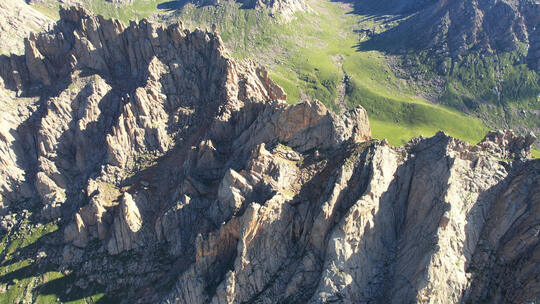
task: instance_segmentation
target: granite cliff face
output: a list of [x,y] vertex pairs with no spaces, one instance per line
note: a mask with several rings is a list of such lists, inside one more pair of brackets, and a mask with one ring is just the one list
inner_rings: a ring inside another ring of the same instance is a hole
[[[281,88],[272,82],[265,70],[247,62],[238,64],[229,58],[217,33],[184,30],[178,23],[165,28],[143,20],[125,27],[117,21],[93,16],[81,8],[61,9],[61,19],[50,32],[32,35],[25,42],[25,54],[0,57],[2,115],[0,132],[1,208],[4,240],[15,240],[22,226],[56,222],[60,229],[13,254],[3,248],[3,264],[30,258],[36,266],[33,276],[56,268],[69,277],[58,298],[67,300],[72,288],[85,291],[100,290],[124,303],[441,303],[491,302],[496,303],[528,303],[540,300],[540,285],[537,280],[539,247],[540,161],[527,159],[534,136],[520,137],[509,131],[491,133],[475,147],[441,133],[431,138],[418,138],[401,148],[392,148],[384,141],[372,140],[366,111],[359,107],[340,115],[332,114],[318,101],[289,105]],[[37,279],[16,300],[35,301],[46,283]],[[18,287],[7,273],[0,276],[1,287],[8,291]]]

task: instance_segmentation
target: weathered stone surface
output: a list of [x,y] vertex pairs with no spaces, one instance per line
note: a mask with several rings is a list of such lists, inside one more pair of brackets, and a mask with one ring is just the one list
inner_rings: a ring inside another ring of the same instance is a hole
[[509,159],[526,159],[531,157],[531,146],[537,139],[535,135],[531,133],[526,136],[517,136],[511,129],[506,131],[489,132],[485,137],[477,146],[480,149],[488,153],[490,153],[500,158]]
[[23,0],[5,0],[0,2],[0,40],[2,43],[0,46],[0,54],[5,53],[5,54],[14,53],[19,54],[23,52],[25,48],[23,41],[32,32],[43,30],[47,29],[54,21],[35,10]]
[[231,215],[240,209],[245,199],[242,193],[249,193],[252,191],[252,187],[244,177],[235,171],[230,168],[225,175],[219,187],[218,194],[218,200],[222,203],[225,210]]
[[272,14],[278,14],[288,19],[292,18],[293,14],[299,11],[311,11],[306,1],[300,0],[245,0],[241,1],[247,8],[262,9],[266,9]]
[[[265,10],[272,16],[280,15],[285,21],[290,21],[293,17],[294,13],[299,12],[312,11],[306,1],[302,0],[235,0],[242,4],[242,8],[249,9],[254,9]],[[218,6],[226,1],[220,0],[192,0],[192,2],[200,6],[211,5]]]
[[[387,13],[391,12],[395,14],[411,14],[411,17],[392,30],[384,32],[380,35],[390,39],[406,35],[405,44],[396,44],[402,53],[410,47],[428,51],[431,56],[438,58],[451,57],[455,59],[478,53],[487,55],[518,50],[524,47],[528,48],[523,63],[528,62],[531,69],[540,71],[539,58],[539,51],[540,44],[538,27],[540,11],[540,5],[539,1],[521,0],[479,1],[466,0],[450,1],[398,1],[392,0],[385,4],[388,8]],[[449,68],[442,65],[441,71]]]
[[526,303],[537,299],[540,287],[536,279],[538,247],[539,161],[527,159],[532,137],[519,137],[510,132],[491,133],[475,147],[441,133],[429,138],[415,138],[403,148],[389,147],[386,141],[372,140],[366,111],[360,107],[336,116],[317,101],[288,105],[283,91],[252,63],[239,64],[228,58],[217,33],[184,30],[177,24],[161,28],[144,20],[125,27],[118,22],[90,15],[83,8],[62,9],[61,19],[52,31],[28,37],[28,54],[0,62],[1,102],[19,106],[0,114],[0,195],[0,226],[8,232],[29,218],[13,215],[19,207],[42,209],[42,221],[59,219],[60,233],[52,234],[38,262],[59,266],[66,275],[73,270],[74,285],[86,289],[97,284],[126,303],[455,303],[490,301],[497,303]]
[[88,242],[88,232],[86,227],[80,214],[76,213],[75,216],[75,221],[69,224],[64,230],[64,239],[68,242],[72,242],[75,246],[83,248],[87,246]]
[[126,250],[132,249],[140,245],[137,241],[137,232],[142,228],[142,219],[139,207],[130,194],[124,193],[120,200],[117,214],[114,219],[110,238],[107,244],[107,249],[110,254],[116,254]]

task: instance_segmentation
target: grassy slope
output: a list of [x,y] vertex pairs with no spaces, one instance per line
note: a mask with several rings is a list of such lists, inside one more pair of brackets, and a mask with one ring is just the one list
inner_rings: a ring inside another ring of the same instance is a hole
[[99,14],[109,17],[116,18],[127,23],[130,20],[140,19],[145,18],[155,12],[158,4],[164,3],[170,1],[164,0],[134,0],[133,5],[125,6],[118,6],[110,2],[103,0],[92,0],[86,2],[87,7],[93,12]]
[[55,2],[51,3],[45,2],[41,2],[30,5],[34,8],[34,9],[46,16],[54,20],[60,19],[59,18],[59,7],[60,7],[59,3]]
[[[167,0],[134,0],[132,5],[119,5],[103,0],[88,0],[84,2],[84,6],[88,9],[96,14],[102,15],[108,18],[115,18],[127,23],[132,20],[147,18],[156,11],[159,4],[171,2]],[[59,18],[58,12],[59,4],[57,0],[37,3],[32,5],[35,9],[39,11],[45,15],[55,19]]]
[[42,238],[58,230],[58,226],[53,222],[33,228],[26,222],[21,224],[19,229],[14,229],[13,235],[5,235],[0,242],[0,255],[2,258],[0,265],[0,287],[6,291],[0,292],[0,303],[56,303],[59,298],[68,303],[93,303],[103,297],[104,293],[99,293],[89,296],[78,295],[75,289],[72,293],[66,290],[67,285],[65,281],[68,277],[61,273],[52,269],[43,269],[42,265],[35,262],[34,254],[28,256],[28,252],[35,253],[35,249],[31,247]]
[[[376,51],[358,51],[357,45],[359,37],[354,32],[361,19],[369,27],[377,26],[368,17],[351,14],[349,10],[334,3],[318,0],[309,2],[316,13],[298,13],[294,19],[287,23],[280,23],[261,12],[240,9],[230,6],[196,8],[192,5],[186,5],[180,14],[180,18],[190,25],[208,27],[213,23],[217,25],[225,41],[233,51],[234,57],[259,59],[271,67],[273,79],[285,89],[289,96],[289,102],[296,102],[306,95],[321,101],[334,110],[340,111],[334,101],[337,95],[336,86],[341,81],[343,72],[349,76],[350,81],[347,87],[346,102],[348,107],[362,105],[368,110],[372,124],[373,135],[378,138],[387,138],[392,144],[400,145],[406,142],[412,137],[420,135],[429,136],[440,130],[473,143],[481,139],[487,130],[478,119],[472,118],[451,109],[433,105],[415,95],[412,89],[406,87],[392,72],[382,54]],[[339,54],[342,56],[342,71],[337,63]]]
[[[223,38],[231,50],[234,57],[242,59],[255,59],[270,66],[272,78],[282,86],[288,94],[290,103],[294,103],[306,98],[317,98],[335,111],[340,110],[334,102],[337,96],[336,88],[344,73],[349,77],[345,100],[348,107],[361,105],[369,111],[374,138],[387,138],[393,145],[401,145],[412,137],[420,135],[429,136],[440,130],[473,143],[481,139],[487,130],[480,121],[443,106],[436,106],[416,96],[415,92],[393,74],[382,54],[376,51],[357,51],[358,37],[354,31],[360,24],[364,27],[378,27],[369,17],[349,14],[349,10],[336,4],[320,0],[312,0],[312,5],[315,13],[299,13],[289,23],[282,23],[268,16],[265,11],[241,10],[238,5],[230,4],[217,7],[196,7],[188,4],[180,13],[180,18],[189,26],[200,26],[209,28],[212,23],[217,24]],[[13,303],[32,298],[35,303],[54,303],[59,299],[73,303],[96,302],[105,295],[99,292],[94,295],[79,295],[65,291],[69,277],[55,270],[35,271],[36,263],[30,258],[21,258],[21,252],[44,236],[55,231],[58,226],[51,223],[35,229],[21,232],[16,237],[5,236],[0,243],[0,254],[3,258],[0,264],[0,287],[7,289],[0,293],[0,303]],[[156,11],[156,6],[167,1],[151,0],[136,0],[133,6],[118,7],[104,0],[92,0],[86,2],[87,7],[94,12],[125,21],[146,18]],[[485,91],[482,86],[490,85],[491,76],[478,80],[477,76],[485,73],[492,75],[488,66],[485,71],[469,70],[466,65],[457,69],[451,82],[451,88],[455,88],[456,94],[447,97],[448,103],[468,95],[475,95]],[[507,79],[509,84],[528,81],[529,74],[509,68]],[[52,18],[58,18],[57,4],[40,3],[33,7]],[[540,157],[540,150],[533,150],[533,156]]]
[[481,56],[477,54],[471,54],[462,59],[460,62],[454,62],[452,72],[446,73],[450,80],[448,85],[451,90],[446,97],[449,103],[456,99],[470,98],[485,101],[491,101],[492,103],[508,105],[525,105],[529,108],[540,109],[540,104],[537,103],[537,97],[540,90],[536,72],[530,70],[524,63],[520,63],[520,59],[526,55],[525,51],[521,54],[517,51],[512,53],[502,53],[495,57]]
[[[522,72],[523,66],[506,68],[504,74],[491,72],[489,61],[478,65],[479,58],[469,58],[456,65],[452,72],[446,94],[442,100],[448,107],[433,104],[417,96],[412,88],[407,87],[406,82],[396,77],[387,64],[383,54],[377,51],[363,51],[358,48],[359,36],[354,29],[369,28],[379,33],[385,29],[371,16],[355,15],[346,7],[323,0],[311,0],[312,13],[299,13],[289,22],[280,22],[280,17],[272,18],[266,12],[242,9],[238,4],[227,2],[217,7],[212,6],[198,7],[189,3],[176,13],[186,26],[209,28],[215,23],[234,58],[253,59],[269,67],[273,79],[285,89],[291,103],[311,98],[318,99],[335,111],[341,111],[335,103],[338,93],[336,88],[341,81],[344,73],[349,77],[345,99],[347,107],[364,106],[369,112],[374,137],[387,138],[393,145],[401,145],[412,137],[420,135],[429,136],[440,130],[472,143],[479,141],[487,130],[481,121],[453,109],[463,107],[463,98],[473,99],[480,94],[489,94],[495,75],[504,79],[506,84],[501,89],[504,97],[511,98],[510,91],[504,88],[513,85],[527,89],[534,75]],[[132,6],[118,6],[102,0],[90,0],[86,5],[91,11],[120,19],[125,22],[149,16],[156,11],[158,4],[168,1],[152,0],[136,0]],[[495,122],[502,119],[502,108],[488,109],[481,105],[481,111],[490,117],[484,119]],[[517,59],[509,55],[499,58],[503,66]],[[429,72],[429,58],[422,59],[421,53],[418,58]],[[160,13],[172,13],[161,9]],[[527,91],[525,95],[535,94]],[[492,123],[495,127],[501,123]]]

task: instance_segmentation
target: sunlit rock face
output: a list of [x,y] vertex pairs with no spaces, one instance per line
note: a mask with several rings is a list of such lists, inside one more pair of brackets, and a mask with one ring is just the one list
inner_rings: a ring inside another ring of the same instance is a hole
[[61,19],[51,31],[32,35],[25,41],[25,54],[0,57],[1,101],[6,110],[0,113],[0,189],[3,232],[10,233],[19,222],[11,216],[21,208],[33,210],[40,222],[56,221],[61,229],[38,242],[40,263],[71,274],[77,287],[90,293],[95,287],[123,303],[458,303],[489,301],[495,303],[524,303],[537,301],[540,290],[537,280],[538,232],[540,161],[528,159],[534,136],[520,137],[509,131],[491,133],[475,147],[440,132],[431,138],[416,138],[403,147],[391,147],[384,141],[373,140],[366,111],[360,107],[336,116],[317,101],[289,105],[281,88],[271,81],[263,68],[230,60],[217,33],[184,30],[180,24],[160,27],[144,20],[125,26],[119,22],[92,15],[80,8],[60,10]]

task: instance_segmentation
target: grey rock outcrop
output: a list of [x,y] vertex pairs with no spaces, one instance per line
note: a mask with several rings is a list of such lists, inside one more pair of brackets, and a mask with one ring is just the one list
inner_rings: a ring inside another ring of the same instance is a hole
[[132,249],[138,246],[137,241],[138,239],[136,233],[141,229],[142,223],[142,218],[137,204],[129,193],[125,193],[120,200],[118,211],[118,215],[114,218],[113,227],[111,233],[112,234],[107,244],[107,249],[110,254],[117,254],[123,251]]
[[[540,4],[533,0],[503,0],[499,1],[477,0],[464,0],[454,1],[438,0],[430,1],[414,0],[412,1],[402,1],[398,4],[386,1],[382,3],[388,7],[385,14],[407,14],[412,16],[395,28],[382,34],[382,38],[395,39],[401,39],[402,42],[394,45],[404,51],[410,48],[427,51],[434,57],[450,57],[454,59],[470,54],[479,53],[486,55],[520,50],[524,47],[528,49],[524,54],[523,62],[528,62],[531,69],[540,71],[539,58],[538,27],[540,23]],[[377,3],[371,5],[377,7]]]
[[2,43],[0,46],[0,54],[5,54],[14,53],[19,54],[24,51],[23,39],[27,37],[32,32],[45,30],[52,25],[53,21],[31,7],[23,0],[5,0],[0,2],[0,40]]
[[268,10],[271,14],[276,15],[278,14],[288,19],[292,18],[293,14],[297,12],[307,12],[311,11],[306,1],[302,0],[245,0],[240,2],[242,2],[246,8],[259,9],[263,9]]
[[530,158],[531,146],[536,142],[537,138],[532,132],[525,136],[517,136],[512,130],[508,130],[504,131],[489,132],[485,137],[476,147],[481,150],[492,154],[500,158],[509,159],[525,159]]
[[[290,21],[293,17],[296,12],[311,12],[312,10],[309,6],[307,2],[303,0],[237,0],[235,1],[242,4],[242,8],[248,9],[263,10],[269,13],[270,16],[280,16],[286,21]],[[198,5],[203,6],[210,5],[217,6],[228,2],[221,0],[193,0],[192,2]]]
[[[195,262],[180,277],[172,294],[167,298],[166,303],[233,303],[249,301],[268,302],[355,303],[359,302],[392,303],[412,302],[417,303],[431,302],[460,303],[498,297],[500,302],[512,302],[537,297],[533,291],[527,297],[518,291],[521,284],[534,284],[532,271],[517,280],[518,273],[506,273],[520,282],[507,289],[494,282],[490,259],[485,256],[485,238],[494,233],[500,238],[505,232],[490,232],[489,221],[498,222],[510,202],[499,203],[501,195],[522,184],[527,190],[518,196],[522,199],[537,197],[533,185],[538,161],[518,162],[510,168],[497,158],[480,150],[481,146],[472,146],[441,133],[432,138],[415,140],[402,150],[396,150],[378,142],[357,143],[342,150],[327,151],[323,166],[317,171],[315,154],[310,154],[302,166],[281,160],[276,149],[273,153],[260,147],[248,162],[262,164],[239,174],[247,179],[239,184],[245,184],[249,177],[263,176],[276,162],[287,164],[266,179],[276,193],[262,203],[252,202],[243,212],[223,223],[217,231],[196,239]],[[515,257],[505,257],[497,273],[504,271],[518,258],[529,271],[537,267],[528,254],[539,240],[531,240]],[[527,218],[534,217],[534,210],[521,213],[525,218],[513,217],[503,224],[505,230],[526,226]],[[304,174],[313,174],[304,185],[295,193],[294,186]],[[216,273],[216,265],[230,265],[221,272]],[[231,180],[234,175],[229,173],[223,183],[234,184]],[[285,183],[278,183],[280,175],[290,176]],[[539,200],[533,199],[528,204],[537,205]],[[207,279],[217,274],[219,281]],[[287,185],[292,188],[281,188],[274,184]],[[499,239],[489,245],[497,247]],[[250,197],[244,190],[241,197]],[[491,255],[500,250],[491,248]],[[489,288],[495,284],[500,290]]]
[[540,204],[540,162],[527,159],[533,137],[522,137],[509,132],[491,133],[475,147],[440,132],[432,138],[416,138],[400,149],[372,139],[366,111],[360,107],[336,116],[317,101],[288,105],[283,91],[269,79],[266,72],[250,63],[240,64],[230,60],[217,33],[185,30],[178,24],[160,28],[144,20],[125,27],[118,22],[97,17],[80,8],[62,9],[61,19],[51,31],[28,37],[26,54],[0,60],[3,104],[17,103],[17,108],[1,114],[0,157],[1,228],[11,231],[16,228],[15,215],[21,206],[40,211],[41,221],[59,223],[60,229],[47,240],[39,241],[39,262],[57,266],[75,280],[67,283],[83,290],[98,286],[124,303],[459,303],[487,301],[506,303],[534,301],[540,294],[537,280],[539,247],[537,215]]

